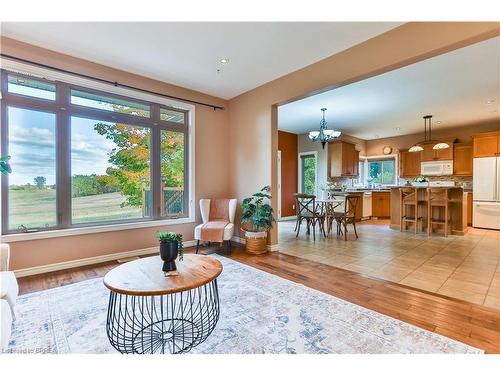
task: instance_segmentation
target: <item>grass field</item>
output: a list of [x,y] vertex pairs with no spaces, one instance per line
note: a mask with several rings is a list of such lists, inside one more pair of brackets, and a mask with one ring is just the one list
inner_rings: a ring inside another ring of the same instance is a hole
[[[29,228],[44,227],[49,227],[55,225],[57,221],[56,214],[56,191],[52,189],[31,189],[27,190],[9,190],[9,225],[10,229],[17,229],[20,225],[24,225]],[[142,211],[140,207],[119,207],[125,198],[118,192],[82,197],[72,198],[72,220],[74,224],[80,224],[90,222],[95,222],[138,218],[142,217]]]

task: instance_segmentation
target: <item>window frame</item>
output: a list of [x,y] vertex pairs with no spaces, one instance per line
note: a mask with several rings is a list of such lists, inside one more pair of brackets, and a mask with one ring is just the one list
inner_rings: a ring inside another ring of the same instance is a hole
[[[193,207],[194,189],[194,118],[195,106],[193,105],[102,83],[16,62],[6,62],[0,72],[1,102],[2,114],[0,128],[2,154],[8,154],[7,107],[14,107],[56,113],[56,187],[57,225],[49,228],[40,228],[35,232],[26,233],[19,230],[8,230],[8,176],[2,176],[1,213],[0,221],[3,240],[11,241],[39,238],[57,237],[61,235],[82,234],[160,225],[177,224],[196,221]],[[151,133],[150,157],[151,189],[151,217],[134,219],[72,224],[71,197],[71,116],[87,118],[149,128]],[[176,217],[160,216],[160,136],[161,129],[184,133],[184,215]],[[139,102],[150,106],[150,118],[71,104],[71,88]],[[7,76],[11,75],[49,82],[56,85],[56,101],[10,93],[7,90]],[[185,113],[185,124],[160,120],[160,107],[166,108]]]
[[307,151],[305,152],[299,152],[298,155],[298,186],[297,188],[300,193],[304,193],[303,190],[303,157],[307,158],[311,157],[315,159],[315,190],[314,195],[318,196],[318,152],[316,151]]
[[[394,183],[388,184],[376,183],[382,186],[395,186],[398,184],[399,176],[399,165],[398,154],[391,154],[389,155],[381,155],[367,156],[369,157],[364,156],[360,157],[360,163],[363,162],[363,180],[359,182],[366,186],[368,185],[369,169],[369,161],[381,161],[394,160]],[[360,175],[361,177],[361,172]]]

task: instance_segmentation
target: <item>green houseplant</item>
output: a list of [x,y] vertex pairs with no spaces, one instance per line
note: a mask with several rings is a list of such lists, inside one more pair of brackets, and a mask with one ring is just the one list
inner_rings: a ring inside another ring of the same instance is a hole
[[183,258],[183,241],[182,235],[174,232],[160,231],[155,234],[160,243],[160,253],[161,259],[164,261],[162,269],[165,273],[169,272],[176,271],[176,266],[175,261],[178,255],[180,260],[184,259]]
[[241,205],[242,213],[241,221],[244,225],[242,229],[245,234],[246,242],[246,250],[253,254],[262,254],[266,252],[267,234],[272,227],[275,220],[273,214],[273,209],[270,204],[271,195],[269,186],[266,186],[250,197],[244,199]]
[[11,157],[7,155],[5,156],[0,156],[0,172],[3,176],[12,172],[12,170],[10,166],[8,161],[9,161]]

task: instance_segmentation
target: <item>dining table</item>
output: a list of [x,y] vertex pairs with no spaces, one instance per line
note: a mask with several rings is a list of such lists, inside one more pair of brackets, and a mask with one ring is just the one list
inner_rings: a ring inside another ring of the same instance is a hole
[[335,209],[341,206],[345,203],[345,199],[327,198],[329,199],[317,199],[316,201],[321,207],[321,212],[325,214],[325,218],[327,225],[327,237],[331,235],[334,217]]

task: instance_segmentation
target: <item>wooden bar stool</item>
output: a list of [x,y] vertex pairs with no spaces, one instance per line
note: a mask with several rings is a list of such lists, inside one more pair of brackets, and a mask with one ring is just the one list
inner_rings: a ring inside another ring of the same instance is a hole
[[401,188],[400,191],[400,231],[407,230],[407,223],[412,222],[414,225],[414,230],[416,235],[418,231],[418,225],[419,219],[422,223],[422,217],[418,215],[420,214],[419,205],[422,201],[419,201],[418,192],[418,188]]
[[[430,236],[432,233],[433,225],[444,225],[444,235],[446,238],[448,234],[449,212],[449,204],[448,189],[444,189],[428,188],[427,191],[428,203],[427,234]],[[439,215],[439,218],[434,218],[434,208],[438,208],[444,215],[444,219],[442,219],[443,215]]]

